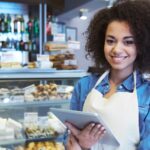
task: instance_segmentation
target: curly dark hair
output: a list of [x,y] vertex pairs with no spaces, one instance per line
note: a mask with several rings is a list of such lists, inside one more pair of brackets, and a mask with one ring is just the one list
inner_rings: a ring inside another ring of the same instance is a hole
[[95,63],[95,67],[101,69],[105,70],[110,68],[110,66],[105,58],[104,53],[104,49],[105,35],[108,24],[115,20],[118,21],[124,21],[128,23],[130,28],[130,32],[132,33],[134,38],[137,51],[137,57],[134,64],[135,67],[142,72],[150,72],[150,1],[148,0],[127,0],[120,3],[116,3],[110,8],[104,8],[98,11],[94,16],[89,25],[87,29],[86,34],[87,41],[85,46],[87,54],[87,56],[91,56]]

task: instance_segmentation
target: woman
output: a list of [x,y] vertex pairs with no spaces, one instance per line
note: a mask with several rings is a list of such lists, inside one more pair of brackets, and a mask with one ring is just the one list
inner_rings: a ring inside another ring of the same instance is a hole
[[73,150],[75,145],[76,149],[86,149],[99,150],[103,149],[108,150],[146,150],[150,149],[150,112],[149,114],[150,106],[150,83],[144,79],[142,74],[145,72],[150,72],[150,1],[146,0],[127,0],[117,4],[110,8],[105,8],[96,13],[87,30],[87,39],[86,48],[88,55],[92,56],[93,59],[97,68],[107,70],[101,77],[98,73],[83,78],[79,80],[75,87],[71,102],[71,109],[98,113],[100,116],[111,129],[113,133],[120,145],[117,147],[109,146],[109,144],[103,144],[102,141],[103,135],[107,132],[101,124],[96,124],[92,123],[88,125],[83,129],[79,130],[74,126],[69,123],[66,123],[71,132],[70,139],[67,144],[68,150]]

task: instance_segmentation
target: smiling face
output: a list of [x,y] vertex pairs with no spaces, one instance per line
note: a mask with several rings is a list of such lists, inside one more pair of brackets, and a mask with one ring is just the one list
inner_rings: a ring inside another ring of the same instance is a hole
[[137,54],[135,43],[132,33],[131,34],[129,26],[126,22],[120,21],[112,21],[108,26],[106,32],[105,38],[104,51],[106,59],[110,65],[112,70],[123,71],[130,73],[133,71],[134,62],[136,58]]

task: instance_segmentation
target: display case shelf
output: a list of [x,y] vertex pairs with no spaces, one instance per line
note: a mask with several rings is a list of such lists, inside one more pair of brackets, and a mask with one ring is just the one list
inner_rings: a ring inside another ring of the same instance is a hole
[[87,72],[83,70],[64,70],[48,69],[28,69],[24,68],[26,69],[0,69],[0,77],[1,81],[3,79],[33,79],[57,79],[59,78],[64,79],[68,79],[79,78],[83,76],[86,76],[87,74]]
[[37,142],[41,141],[39,142],[44,141],[52,141],[63,142],[64,138],[65,140],[65,135],[60,135],[56,137],[52,136],[47,138],[36,138],[28,139],[24,138],[20,139],[4,140],[1,140],[0,142],[0,146],[17,145],[20,144],[20,145],[31,142]]
[[48,106],[52,107],[56,107],[60,105],[62,105],[69,104],[70,102],[70,100],[50,100],[48,101],[41,101],[33,102],[35,101],[31,102],[18,102],[4,103],[1,102],[0,105],[0,109],[14,109],[23,107],[24,108],[29,107],[27,108],[31,107],[33,108],[34,107],[44,107]]
[[0,142],[0,146],[14,145],[20,144],[24,144],[26,141],[26,139],[24,137],[23,139],[19,139],[7,140],[1,140]]

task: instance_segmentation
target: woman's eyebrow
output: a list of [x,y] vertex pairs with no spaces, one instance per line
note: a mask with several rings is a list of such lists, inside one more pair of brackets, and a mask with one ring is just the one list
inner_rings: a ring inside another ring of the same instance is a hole
[[113,38],[114,40],[115,37],[111,35],[106,35],[107,38]]
[[133,36],[127,36],[125,37],[123,38],[125,39],[134,39]]
[[[131,39],[129,38],[133,39],[134,38],[131,34],[131,36],[126,36],[122,38],[124,39]],[[110,38],[115,39],[115,37],[111,35],[106,35],[107,38]]]

